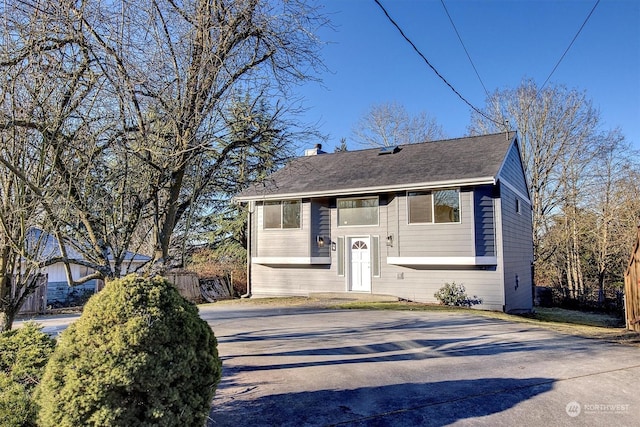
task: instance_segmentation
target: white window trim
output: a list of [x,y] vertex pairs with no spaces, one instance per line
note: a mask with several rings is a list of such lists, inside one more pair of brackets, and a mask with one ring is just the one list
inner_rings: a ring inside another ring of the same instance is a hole
[[[303,204],[302,199],[283,199],[281,200],[271,200],[263,202],[262,207],[262,230],[267,232],[274,231],[300,230],[303,228]],[[300,215],[299,226],[295,228],[283,228],[284,214],[284,206],[283,202],[289,202],[292,201],[299,201],[299,213]],[[280,228],[267,228],[265,225],[265,207],[267,204],[267,202],[278,202],[280,207]]]
[[[361,227],[365,227],[380,226],[380,200],[379,196],[365,196],[361,197],[355,197],[337,198],[336,203],[336,208],[337,228],[347,228],[351,227],[354,228]],[[376,224],[352,225],[344,225],[340,224],[339,207],[339,201],[357,200],[361,200],[364,199],[376,199],[378,203],[377,206],[377,220]]]

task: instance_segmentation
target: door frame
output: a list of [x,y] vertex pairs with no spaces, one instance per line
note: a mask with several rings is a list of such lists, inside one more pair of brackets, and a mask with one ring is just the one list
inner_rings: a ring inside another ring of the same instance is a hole
[[[352,235],[350,236],[345,236],[345,242],[346,246],[345,254],[346,260],[345,264],[346,269],[345,273],[346,281],[346,288],[347,292],[362,293],[372,293],[372,254],[371,245],[373,240],[371,235]],[[368,278],[368,289],[358,290],[353,290],[352,248],[353,243],[358,240],[362,240],[366,242],[369,257],[368,261],[369,267],[368,269],[369,273]]]

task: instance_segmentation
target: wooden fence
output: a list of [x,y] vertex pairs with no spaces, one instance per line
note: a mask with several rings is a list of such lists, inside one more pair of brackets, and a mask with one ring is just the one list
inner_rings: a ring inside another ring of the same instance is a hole
[[168,272],[165,276],[178,290],[181,295],[190,301],[198,303],[203,302],[214,302],[218,300],[233,298],[233,288],[229,279],[224,277],[217,277],[200,281],[196,273],[179,270],[173,270]]
[[625,275],[625,305],[627,328],[640,333],[640,225],[638,228],[638,234]]
[[201,295],[197,273],[175,270],[166,273],[165,277],[169,282],[173,283],[181,295],[188,300],[194,302],[199,302]]
[[[38,282],[38,286],[32,294],[28,296],[18,312],[18,314],[33,314],[45,312],[47,305],[47,274],[39,275]],[[11,290],[15,294],[16,290],[15,287]]]

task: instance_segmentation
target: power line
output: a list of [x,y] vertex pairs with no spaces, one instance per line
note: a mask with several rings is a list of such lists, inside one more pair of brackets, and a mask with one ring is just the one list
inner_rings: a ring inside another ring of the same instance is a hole
[[489,93],[480,76],[463,41],[451,16],[445,4],[444,0],[441,0],[441,3],[445,11],[454,30],[468,58],[474,71],[488,98],[489,97]]
[[588,21],[593,13],[600,2],[600,0],[597,0],[593,7],[587,16],[575,35],[569,45],[553,68],[551,72],[542,85],[538,91],[539,92],[542,90],[556,70],[570,49],[577,38]]
[[490,117],[473,105],[456,90],[438,71],[429,61],[425,56],[409,38],[395,21],[389,14],[379,0],[374,0],[394,27],[398,30],[401,35],[411,46],[414,50],[443,82],[464,102],[477,113],[489,120],[500,126],[504,126],[505,124]]

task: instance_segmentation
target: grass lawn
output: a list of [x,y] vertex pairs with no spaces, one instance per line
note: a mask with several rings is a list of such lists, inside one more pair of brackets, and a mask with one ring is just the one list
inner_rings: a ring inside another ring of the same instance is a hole
[[432,311],[444,311],[459,312],[539,326],[562,333],[640,347],[640,334],[624,329],[624,321],[616,317],[607,314],[584,312],[559,308],[552,308],[536,307],[534,314],[520,315],[514,315],[498,312],[411,302],[405,301],[387,302],[348,301],[337,299],[320,299],[300,297],[287,297],[285,298],[263,298],[221,301],[215,304],[279,305],[294,306],[308,306],[331,309],[389,310]]

